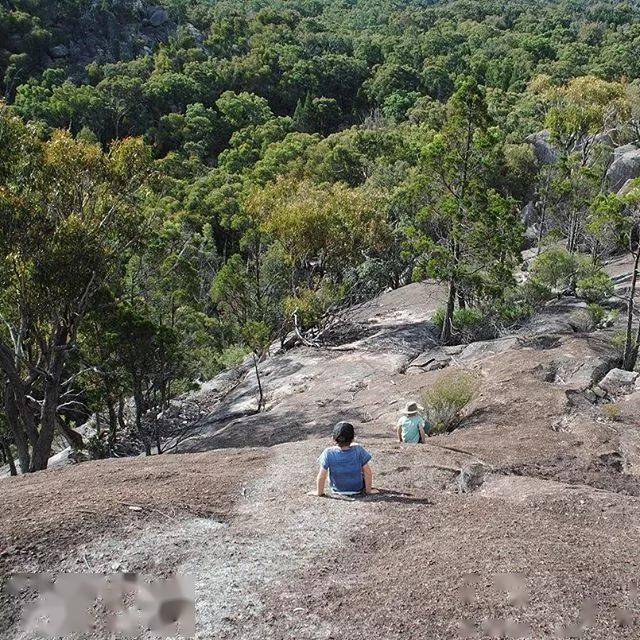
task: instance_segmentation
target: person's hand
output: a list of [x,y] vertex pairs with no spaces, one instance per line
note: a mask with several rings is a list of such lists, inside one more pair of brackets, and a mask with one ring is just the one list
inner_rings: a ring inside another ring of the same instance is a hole
[[326,497],[326,493],[318,494],[317,491],[308,491],[306,495],[313,497],[319,497],[323,498]]
[[366,495],[375,495],[380,493],[380,490],[375,488],[371,488],[370,490],[366,492]]

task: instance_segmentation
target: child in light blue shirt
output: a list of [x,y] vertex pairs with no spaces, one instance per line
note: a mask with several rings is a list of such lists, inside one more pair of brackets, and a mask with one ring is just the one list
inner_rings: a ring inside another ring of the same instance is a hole
[[415,444],[424,442],[426,438],[425,427],[427,428],[427,433],[429,426],[420,414],[422,408],[415,402],[409,402],[401,413],[400,417],[397,422],[397,435],[400,442],[410,443]]

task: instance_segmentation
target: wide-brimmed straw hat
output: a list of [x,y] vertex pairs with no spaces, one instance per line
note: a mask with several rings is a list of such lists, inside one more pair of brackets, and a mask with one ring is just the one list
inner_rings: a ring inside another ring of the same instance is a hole
[[417,415],[424,408],[415,402],[408,402],[405,406],[401,413],[405,415]]

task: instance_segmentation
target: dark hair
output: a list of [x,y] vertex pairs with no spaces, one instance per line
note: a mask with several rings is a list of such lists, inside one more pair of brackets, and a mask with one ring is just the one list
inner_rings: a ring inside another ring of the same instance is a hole
[[334,426],[333,433],[333,438],[336,443],[341,446],[346,446],[351,444],[355,437],[354,429],[353,425],[347,422],[341,421]]

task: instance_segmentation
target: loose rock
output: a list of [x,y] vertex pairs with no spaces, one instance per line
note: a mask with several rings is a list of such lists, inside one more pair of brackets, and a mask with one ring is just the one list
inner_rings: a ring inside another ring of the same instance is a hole
[[635,390],[635,384],[640,374],[636,372],[619,369],[611,369],[599,384],[604,391],[611,395],[623,395],[631,393]]

